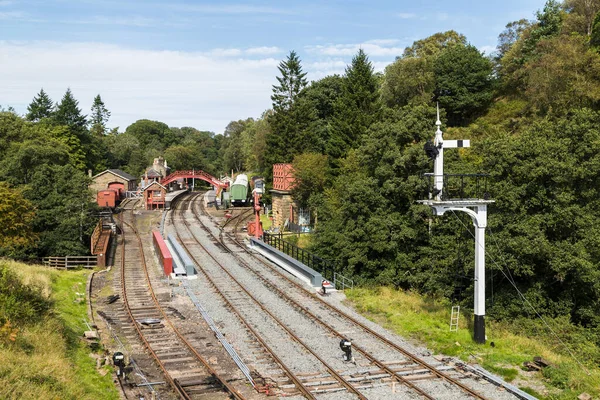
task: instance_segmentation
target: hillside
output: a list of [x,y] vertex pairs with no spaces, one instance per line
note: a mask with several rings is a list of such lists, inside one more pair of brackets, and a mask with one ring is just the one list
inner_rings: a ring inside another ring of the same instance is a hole
[[117,392],[112,382],[111,367],[104,367],[100,370],[96,370],[96,359],[91,357],[89,345],[82,339],[87,317],[85,295],[86,279],[90,271],[76,271],[60,272],[39,266],[33,266],[0,259],[0,360],[0,399],[119,399]]

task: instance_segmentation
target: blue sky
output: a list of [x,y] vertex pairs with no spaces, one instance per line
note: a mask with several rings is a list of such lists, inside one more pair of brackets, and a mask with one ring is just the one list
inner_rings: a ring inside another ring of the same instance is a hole
[[0,106],[12,106],[21,114],[42,86],[56,102],[70,86],[85,113],[89,112],[93,97],[99,93],[112,113],[109,127],[119,126],[121,131],[140,118],[160,120],[172,126],[189,126],[221,133],[229,121],[258,116],[270,106],[271,85],[275,83],[278,63],[292,50],[296,50],[310,79],[318,79],[330,74],[341,73],[360,47],[367,52],[376,70],[380,71],[413,42],[438,32],[453,29],[465,35],[471,43],[488,54],[496,47],[498,35],[507,23],[522,18],[534,19],[536,11],[544,7],[544,0],[468,1],[367,1],[357,0],[335,1],[260,1],[217,2],[182,0],[165,1],[65,0],[0,0]]

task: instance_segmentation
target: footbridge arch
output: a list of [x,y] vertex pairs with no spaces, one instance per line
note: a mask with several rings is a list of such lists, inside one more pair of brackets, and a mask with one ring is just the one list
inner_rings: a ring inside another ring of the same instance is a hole
[[187,178],[199,179],[203,180],[216,187],[222,189],[228,186],[228,182],[224,182],[205,172],[201,170],[186,170],[182,171],[176,171],[170,174],[163,179],[160,183],[165,186],[174,181],[178,179]]

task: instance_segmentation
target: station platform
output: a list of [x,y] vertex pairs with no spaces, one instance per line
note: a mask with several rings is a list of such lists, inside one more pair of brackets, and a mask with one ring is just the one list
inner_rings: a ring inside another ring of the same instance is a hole
[[184,190],[172,191],[174,192],[168,192],[165,197],[165,209],[170,209],[171,203],[178,197],[183,194],[188,192],[190,190],[186,189],[182,189]]

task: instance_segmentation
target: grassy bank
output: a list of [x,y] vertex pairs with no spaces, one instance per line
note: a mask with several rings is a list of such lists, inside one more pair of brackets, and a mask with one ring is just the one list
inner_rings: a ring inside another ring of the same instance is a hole
[[[110,367],[104,367],[104,377],[96,368],[96,361],[90,355],[90,348],[81,338],[87,328],[84,322],[86,318],[85,286],[89,271],[56,271],[41,267],[0,260],[0,291],[5,293],[0,299],[0,324],[4,329],[0,336],[0,399],[119,399],[118,394],[112,382]],[[27,315],[18,310],[28,310]]]
[[[470,315],[466,313],[460,316],[459,332],[449,332],[449,325],[451,304],[446,300],[426,299],[420,296],[387,288],[367,289],[361,288],[347,291],[348,298],[358,310],[371,319],[407,338],[411,338],[425,345],[434,352],[458,357],[463,360],[477,363],[508,381],[541,399],[576,399],[579,394],[586,392],[594,398],[600,398],[600,371],[593,363],[600,350],[588,340],[585,340],[585,332],[579,328],[570,326],[564,321],[548,321],[560,338],[550,333],[541,321],[522,321],[522,323],[502,324],[487,321],[486,332],[489,340],[485,346],[473,343],[470,327]],[[532,360],[534,356],[541,356],[550,362],[551,366],[540,372],[523,371],[523,362]],[[528,324],[522,331],[527,331],[528,335],[516,333],[523,324]],[[570,355],[569,350],[573,353],[575,358]],[[489,344],[494,341],[494,348]],[[569,351],[563,344],[568,345]]]

